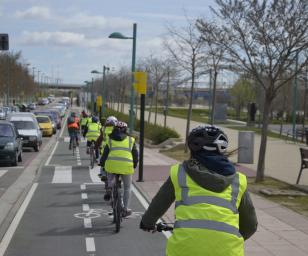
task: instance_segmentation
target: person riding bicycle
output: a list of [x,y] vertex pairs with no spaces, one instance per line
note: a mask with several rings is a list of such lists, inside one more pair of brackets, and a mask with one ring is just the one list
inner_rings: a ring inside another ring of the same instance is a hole
[[[113,129],[117,122],[118,121],[116,117],[112,116],[110,116],[106,119],[105,124],[103,131],[96,141],[96,147],[101,149],[101,155],[103,155],[104,148],[107,144],[107,142],[109,139],[109,135],[112,133]],[[100,168],[100,171],[99,176],[100,176],[102,181],[106,181],[107,175],[106,177],[106,173],[103,168]]]
[[170,170],[170,176],[162,186],[152,201],[144,214],[139,227],[145,231],[155,230],[155,224],[175,200],[175,220],[173,233],[167,242],[166,255],[174,255],[181,256],[191,255],[240,256],[244,255],[244,241],[254,234],[257,229],[257,219],[254,207],[248,192],[246,176],[236,171],[233,165],[224,154],[228,146],[228,139],[225,133],[219,128],[215,126],[206,125],[197,127],[190,132],[187,141],[191,155],[190,159],[180,164],[173,165]]
[[124,206],[123,217],[128,216],[133,212],[129,207],[130,194],[131,192],[132,175],[138,163],[138,151],[133,137],[127,135],[127,124],[119,120],[114,127],[112,132],[109,136],[109,140],[104,148],[103,154],[101,158],[101,167],[104,168],[107,173],[107,177],[108,179],[106,193],[104,196],[104,200],[109,201],[111,197],[111,190],[115,174],[120,174],[122,178],[124,186],[124,190],[123,201]]
[[75,137],[76,139],[76,146],[79,146],[79,135],[78,137],[79,131],[79,125],[80,121],[75,112],[71,112],[71,113],[67,120],[67,125],[69,136],[70,136],[69,149],[70,151],[72,148],[72,138]]
[[[87,124],[86,128],[85,128],[83,136],[87,139],[87,153],[88,155],[90,151],[90,147],[92,142],[96,143],[97,138],[99,137],[102,131],[101,130],[102,128],[97,117],[95,116],[93,116],[91,122]],[[97,160],[99,157],[99,150],[95,150],[95,155]]]
[[84,109],[81,113],[81,118],[80,123],[81,131],[82,135],[84,131],[88,121],[88,116],[86,112],[85,111]]

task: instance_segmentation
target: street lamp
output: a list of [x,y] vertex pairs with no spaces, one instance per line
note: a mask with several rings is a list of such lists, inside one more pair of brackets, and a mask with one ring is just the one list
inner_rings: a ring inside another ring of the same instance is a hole
[[132,57],[132,82],[131,89],[130,93],[131,93],[130,98],[130,102],[129,121],[129,132],[132,136],[132,134],[134,127],[134,89],[133,82],[134,84],[133,73],[135,72],[135,68],[136,50],[136,45],[137,29],[137,25],[135,22],[133,25],[133,37],[128,37],[118,32],[115,32],[109,35],[109,38],[116,39],[131,39],[133,40]]

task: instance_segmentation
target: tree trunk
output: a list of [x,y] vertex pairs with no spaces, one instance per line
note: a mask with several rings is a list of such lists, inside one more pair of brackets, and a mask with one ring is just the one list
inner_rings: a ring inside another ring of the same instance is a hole
[[154,99],[154,95],[152,95],[151,100],[150,107],[148,115],[148,123],[150,123],[151,119],[152,108],[153,106]]
[[157,118],[158,106],[158,84],[156,84],[155,91],[155,114],[154,123],[156,126],[157,122]]
[[267,135],[269,119],[269,114],[271,106],[272,101],[270,97],[266,97],[264,104],[263,119],[262,123],[261,142],[259,152],[259,156],[257,168],[257,173],[256,177],[255,182],[259,182],[264,180],[265,164],[266,149],[267,143]]
[[189,107],[187,117],[186,133],[185,144],[185,153],[187,153],[188,149],[188,145],[187,140],[190,130],[190,123],[192,112],[192,105],[194,89],[195,77],[195,70],[193,67],[192,72],[192,78],[191,87],[189,103]]

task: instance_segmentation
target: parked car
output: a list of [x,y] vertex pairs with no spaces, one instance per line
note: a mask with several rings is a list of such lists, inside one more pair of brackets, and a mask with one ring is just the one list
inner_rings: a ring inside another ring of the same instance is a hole
[[38,111],[32,112],[37,116],[42,115],[47,116],[49,117],[52,123],[53,133],[54,134],[56,133],[57,129],[57,122],[56,117],[53,113],[48,110],[40,110],[42,111]]
[[61,129],[62,125],[62,119],[60,113],[60,111],[56,109],[48,109],[49,113],[50,111],[54,117],[56,124],[57,129]]
[[35,110],[37,108],[35,103],[30,103],[28,106],[29,109],[31,110]]
[[2,108],[0,108],[0,120],[5,120],[6,118],[6,113],[4,109]]
[[22,136],[23,140],[23,147],[31,147],[37,152],[39,151],[40,147],[42,144],[42,133],[38,124],[36,120],[33,119],[33,117],[28,116],[12,115],[9,121],[14,124],[14,125],[18,131],[18,133]]
[[47,115],[37,115],[36,118],[39,124],[41,131],[42,129],[43,136],[52,136],[53,134],[53,130],[52,123],[50,119]]
[[61,118],[62,117],[64,117],[65,116],[66,108],[64,105],[56,105],[52,107],[54,108],[52,109],[56,109],[60,111]]
[[2,162],[9,163],[13,166],[17,166],[18,162],[22,162],[22,139],[17,130],[12,123],[11,123],[7,121],[0,121],[0,161]]

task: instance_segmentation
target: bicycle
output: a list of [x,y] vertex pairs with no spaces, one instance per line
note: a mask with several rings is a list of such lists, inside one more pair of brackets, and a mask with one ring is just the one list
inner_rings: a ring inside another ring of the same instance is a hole
[[92,170],[94,168],[94,164],[96,160],[95,151],[95,142],[93,141],[91,141],[90,150],[90,166]]
[[173,227],[168,225],[169,224],[174,224],[172,223],[168,223],[160,222],[156,224],[156,229],[154,230],[158,232],[169,231],[173,231],[174,228]]
[[74,134],[71,139],[72,139],[71,144],[72,142],[72,153],[74,157],[75,154],[76,146],[77,142],[76,141],[76,135]]
[[116,230],[115,228],[117,234],[120,230],[120,225],[122,221],[123,208],[121,192],[120,190],[121,186],[121,181],[120,176],[121,175],[117,174],[115,176],[115,181],[113,182],[112,189],[111,198],[112,202],[113,216],[113,221],[115,224]]

